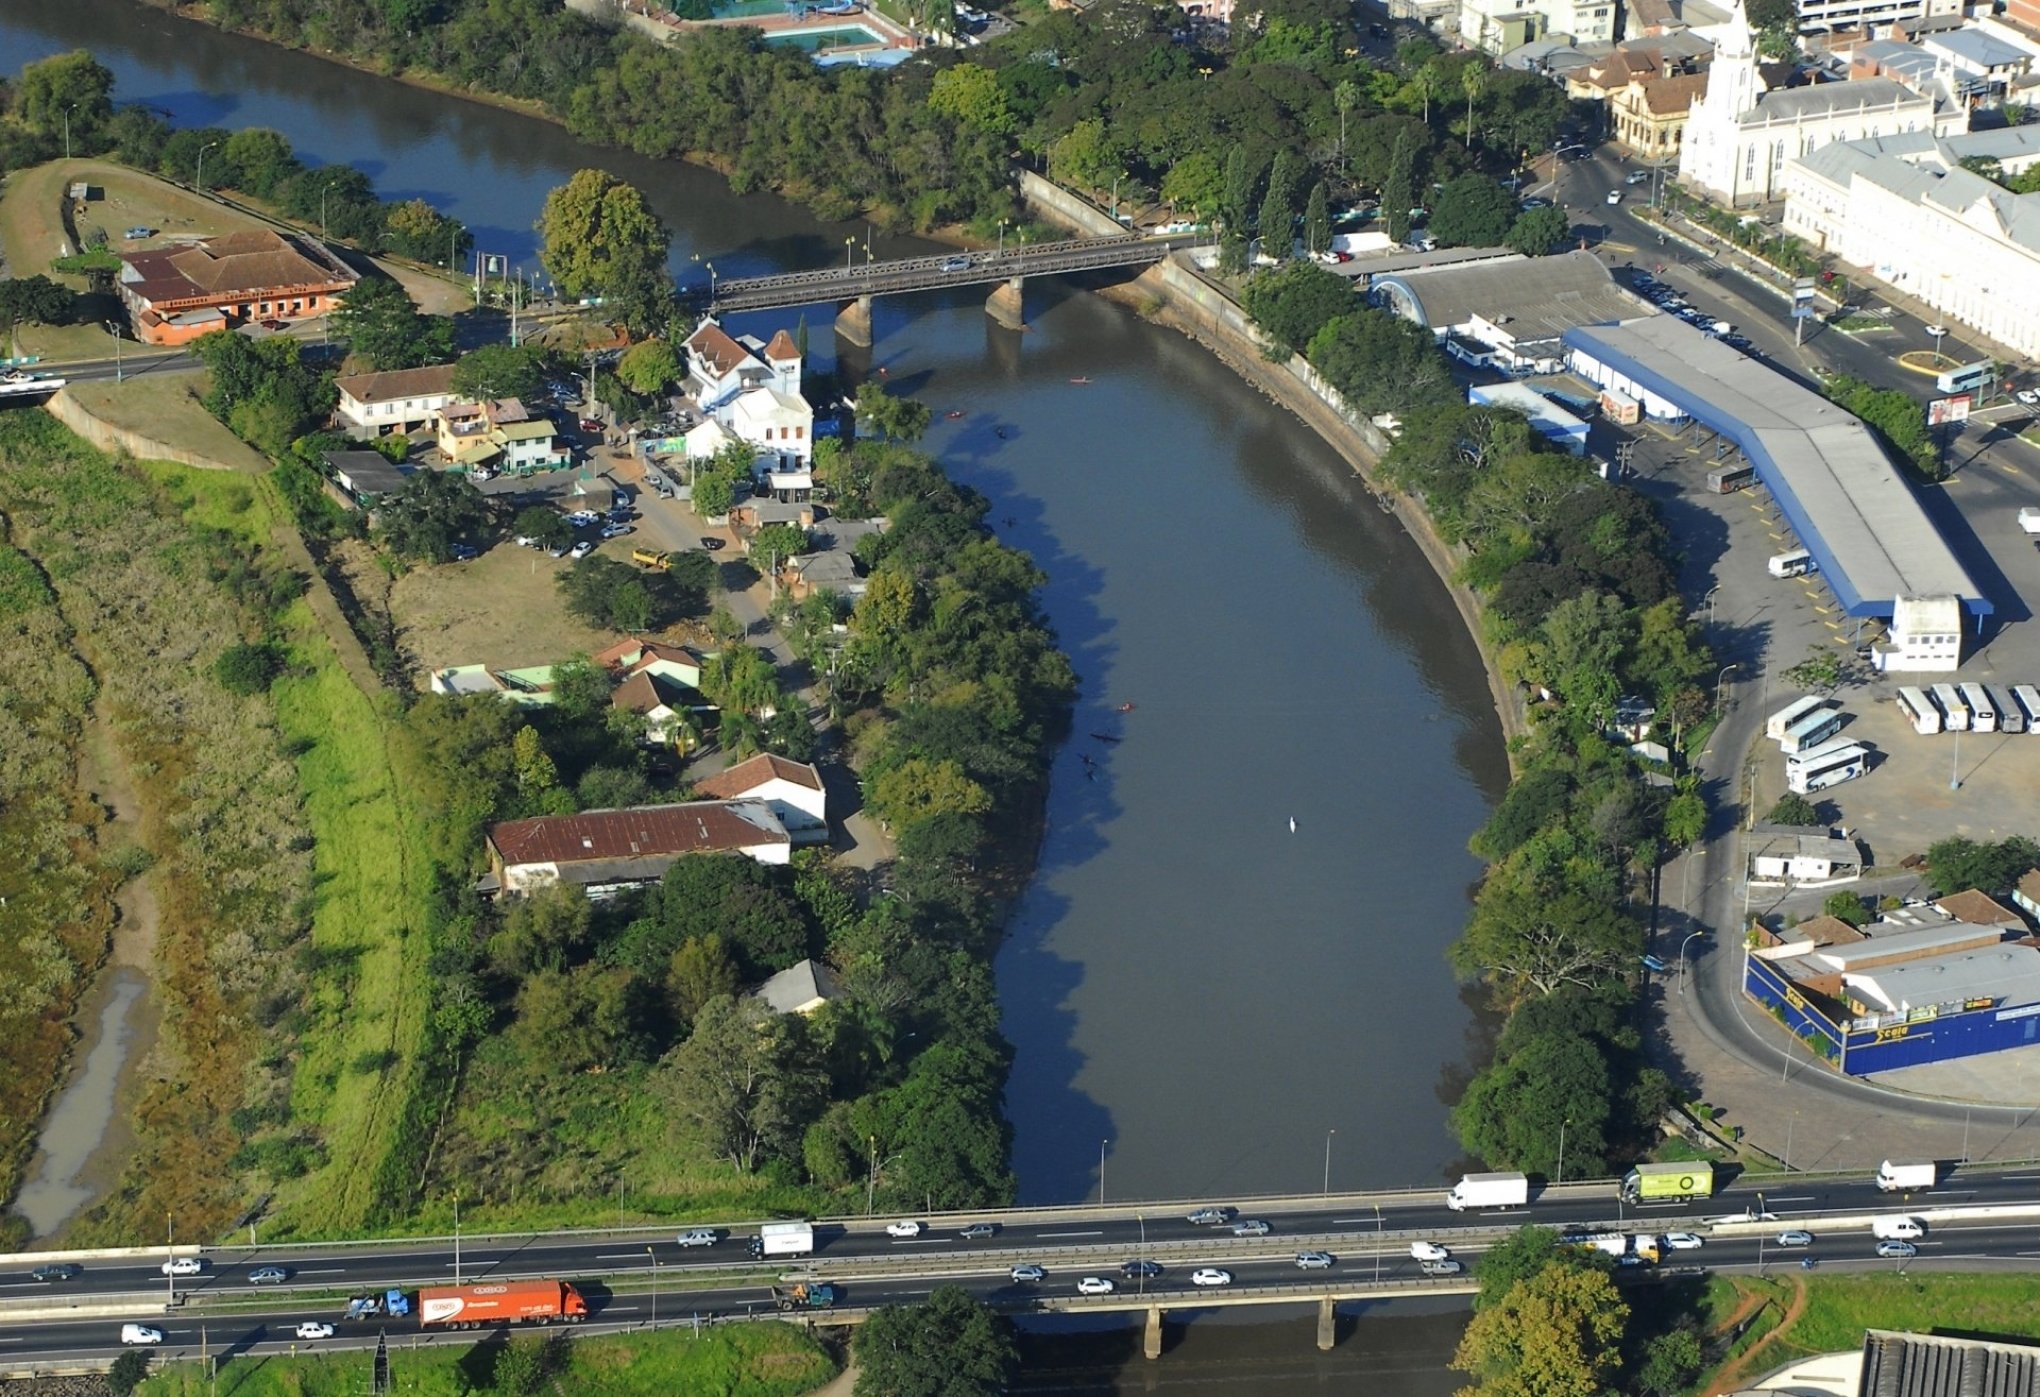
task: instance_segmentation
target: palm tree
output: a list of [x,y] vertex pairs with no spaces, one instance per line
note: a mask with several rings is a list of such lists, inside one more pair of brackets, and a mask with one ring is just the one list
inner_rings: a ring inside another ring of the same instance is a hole
[[1461,71],[1461,82],[1467,97],[1467,115],[1465,139],[1468,146],[1472,146],[1474,134],[1474,109],[1477,99],[1485,93],[1488,87],[1488,73],[1485,67],[1477,61],[1466,64]]
[[1442,94],[1444,86],[1444,76],[1434,60],[1421,66],[1414,75],[1412,80],[1423,101],[1423,120],[1428,126],[1430,101]]
[[1336,85],[1333,96],[1340,120],[1339,152],[1341,173],[1346,174],[1346,130],[1348,113],[1360,102],[1361,93],[1357,84],[1350,79],[1342,80]]

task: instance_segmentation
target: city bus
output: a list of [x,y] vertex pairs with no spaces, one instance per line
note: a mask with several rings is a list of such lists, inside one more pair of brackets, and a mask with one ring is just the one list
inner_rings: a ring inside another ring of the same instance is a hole
[[1895,697],[1900,711],[1912,725],[1917,733],[1924,735],[1933,735],[1942,732],[1942,715],[1923,690],[1915,687],[1903,687],[1898,690]]
[[1867,771],[1868,749],[1856,743],[1831,744],[1832,750],[1816,762],[1788,765],[1787,786],[1792,793],[1807,795],[1862,776]]
[[1972,682],[1966,682],[1957,686],[1962,699],[1971,711],[1970,726],[1973,731],[1990,732],[1997,730],[1998,715],[1983,686]]
[[2006,733],[2024,733],[2028,727],[2027,719],[2016,700],[2009,691],[2001,687],[1982,686],[1997,715],[1999,730]]
[[1771,715],[1766,721],[1766,736],[1773,740],[1779,740],[1795,724],[1810,714],[1828,706],[1830,700],[1817,696],[1808,695],[1796,700],[1786,707]]
[[2011,697],[2022,709],[2025,716],[2028,734],[2040,734],[2040,690],[2029,684],[2021,684],[2013,687]]
[[1839,709],[1823,709],[1799,720],[1778,739],[1782,751],[1789,757],[1809,750],[1823,743],[1839,731],[1845,716]]
[[1943,711],[1945,728],[1950,731],[1967,731],[1970,726],[1970,711],[1954,685],[1944,683],[1932,685],[1931,693],[1935,701]]
[[1957,394],[1979,390],[1994,382],[1996,374],[1995,364],[1990,361],[1979,361],[1937,374],[1936,385],[1938,392],[1945,394]]

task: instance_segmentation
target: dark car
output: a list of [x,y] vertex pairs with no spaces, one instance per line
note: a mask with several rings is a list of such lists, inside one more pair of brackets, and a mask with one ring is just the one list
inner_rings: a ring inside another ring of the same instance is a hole
[[36,1267],[29,1273],[31,1280],[47,1283],[67,1281],[75,1279],[82,1274],[82,1266],[70,1263],[54,1263]]
[[725,546],[725,540],[715,536],[703,536],[700,540],[701,547],[708,551],[719,551]]
[[1159,1276],[1163,1269],[1160,1263],[1152,1260],[1128,1260],[1120,1268],[1122,1275],[1128,1279],[1145,1278],[1153,1278]]
[[996,1233],[998,1229],[996,1224],[988,1223],[975,1223],[966,1226],[959,1231],[960,1238],[967,1240],[979,1240],[992,1238]]
[[450,555],[454,561],[471,561],[479,556],[478,550],[474,545],[463,543],[455,543],[449,546]]

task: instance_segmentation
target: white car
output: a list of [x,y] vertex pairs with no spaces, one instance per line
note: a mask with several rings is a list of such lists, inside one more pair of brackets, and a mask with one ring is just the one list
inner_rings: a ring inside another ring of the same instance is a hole
[[1083,1278],[1077,1283],[1077,1292],[1081,1295],[1105,1295],[1113,1293],[1115,1285],[1110,1279],[1092,1276]]
[[178,1257],[165,1261],[160,1268],[161,1275],[170,1276],[193,1276],[203,1274],[206,1268],[206,1261],[197,1257]]
[[1409,1251],[1411,1258],[1420,1261],[1443,1261],[1449,1259],[1451,1254],[1447,1247],[1432,1242],[1418,1241],[1410,1244]]
[[122,1326],[119,1340],[126,1345],[156,1345],[164,1342],[164,1336],[161,1330],[145,1325],[129,1323]]
[[1232,1281],[1232,1273],[1224,1269],[1206,1267],[1194,1271],[1191,1278],[1193,1285],[1201,1287],[1228,1286]]
[[923,1223],[913,1220],[903,1220],[888,1224],[885,1231],[894,1238],[912,1238],[920,1236],[924,1229]]
[[1700,1249],[1704,1244],[1703,1239],[1697,1235],[1683,1232],[1676,1232],[1663,1235],[1662,1244],[1669,1250],[1681,1250]]
[[2015,395],[2017,401],[2024,405],[2040,405],[2040,390],[2028,389],[2018,391]]
[[574,545],[569,551],[569,556],[577,560],[585,558],[595,550],[596,542],[588,540],[582,540]]
[[1618,189],[1614,190],[1610,190],[1606,199],[1607,204],[1612,206],[1619,205],[1622,201],[1622,191]]
[[313,1340],[330,1338],[336,1333],[332,1324],[315,1321],[305,1321],[298,1324],[293,1332],[296,1338],[302,1340]]

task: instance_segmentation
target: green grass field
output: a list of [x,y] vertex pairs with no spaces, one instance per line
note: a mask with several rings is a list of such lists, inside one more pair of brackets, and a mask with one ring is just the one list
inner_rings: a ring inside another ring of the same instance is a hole
[[[388,716],[350,680],[307,604],[299,600],[284,618],[293,667],[273,688],[279,724],[300,749],[298,772],[314,837],[318,900],[312,937],[322,956],[311,1020],[302,1038],[292,1094],[292,1118],[319,1127],[326,1146],[325,1166],[279,1190],[278,1225],[287,1233],[336,1235],[356,1232],[392,1202],[372,1195],[381,1167],[399,1145],[425,1034],[429,989],[413,962],[424,957],[423,921],[427,892],[421,847],[390,765]],[[176,498],[191,521],[271,546],[288,516],[267,481],[151,463],[149,470]]]
[[1779,1342],[1795,1353],[1817,1353],[1859,1347],[1865,1328],[1928,1332],[1938,1329],[2024,1338],[2040,1337],[2040,1275],[1891,1274],[1844,1277],[1815,1276],[1809,1285],[1807,1309]]
[[[768,1322],[711,1329],[698,1337],[684,1329],[572,1340],[566,1365],[546,1390],[618,1397],[674,1397],[679,1394],[725,1397],[799,1397],[835,1376],[836,1365],[827,1353],[802,1331],[790,1325]],[[231,1359],[220,1366],[216,1389],[209,1386],[197,1363],[177,1364],[148,1379],[137,1391],[147,1397],[353,1397],[366,1389],[371,1359],[366,1352],[328,1355]],[[456,1397],[490,1390],[500,1343],[469,1345],[440,1336],[430,1346],[409,1347],[409,1335],[390,1343],[395,1392],[420,1397]]]

